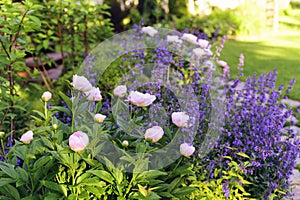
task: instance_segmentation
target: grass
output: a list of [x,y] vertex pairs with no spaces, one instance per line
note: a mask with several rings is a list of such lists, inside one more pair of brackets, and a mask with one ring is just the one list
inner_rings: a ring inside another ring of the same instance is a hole
[[300,100],[300,27],[300,9],[290,9],[287,14],[289,15],[280,16],[280,22],[279,31],[276,33],[267,33],[255,40],[229,40],[226,42],[220,58],[228,63],[231,67],[232,76],[234,77],[237,73],[237,66],[239,61],[239,57],[241,53],[244,55],[245,59],[244,73],[245,77],[253,75],[255,73],[260,74],[269,72],[275,69],[278,71],[277,85],[283,84],[287,85],[292,78],[296,78],[297,81],[292,91],[289,96],[291,99]]

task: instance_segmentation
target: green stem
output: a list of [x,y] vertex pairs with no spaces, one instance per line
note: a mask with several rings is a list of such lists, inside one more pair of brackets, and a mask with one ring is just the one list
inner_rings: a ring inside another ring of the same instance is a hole
[[44,104],[44,108],[45,120],[45,126],[47,126],[48,118],[48,114],[47,103],[45,100]]
[[178,167],[182,161],[183,160],[183,156],[181,156],[179,160],[179,161],[175,167],[172,171],[175,171]]
[[[31,172],[29,162],[29,158],[26,156],[25,156],[25,160],[24,161],[27,168],[28,174],[29,172],[29,176],[31,187],[31,188],[27,185],[27,189],[28,187],[30,190],[30,194],[33,194],[34,190],[34,186],[35,180],[34,182],[32,175],[31,177]],[[26,146],[26,153],[25,155],[29,155],[28,154],[28,149],[29,149],[28,145],[24,145]]]
[[73,134],[75,131],[75,112],[72,111],[72,128],[71,129]]
[[181,156],[177,164],[173,170],[171,170],[173,171],[169,173],[165,180],[167,180],[178,167],[182,161],[183,160],[183,156]]
[[133,174],[132,178],[129,184],[128,183],[128,188],[127,188],[125,193],[124,196],[125,198],[130,191],[132,183],[135,179],[135,175]]
[[7,156],[5,152],[5,149],[3,139],[1,139],[1,143],[3,154],[5,161],[7,161]]

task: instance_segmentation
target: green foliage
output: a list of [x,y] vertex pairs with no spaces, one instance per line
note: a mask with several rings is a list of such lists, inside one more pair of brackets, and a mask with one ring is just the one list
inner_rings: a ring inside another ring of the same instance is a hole
[[[14,146],[10,150],[8,155],[7,162],[0,162],[0,193],[3,198],[24,199],[22,198],[39,199],[118,199],[122,200],[129,199],[187,199],[186,196],[192,193],[196,189],[189,186],[187,180],[195,174],[192,170],[192,165],[187,162],[189,158],[181,158],[176,162],[162,169],[157,169],[149,170],[149,160],[144,157],[145,153],[152,151],[157,147],[141,139],[130,145],[136,145],[133,149],[141,154],[135,158],[131,156],[121,147],[120,151],[125,152],[118,166],[106,157],[100,160],[98,156],[105,151],[104,146],[98,143],[105,137],[109,137],[117,143],[118,138],[113,136],[119,133],[114,129],[110,130],[106,130],[114,119],[108,119],[106,124],[101,124],[91,121],[93,114],[88,111],[88,104],[85,98],[80,97],[80,93],[74,93],[75,97],[70,100],[62,91],[59,95],[67,104],[68,108],[53,105],[51,109],[47,109],[47,102],[42,101],[43,107],[43,112],[39,111],[34,111],[33,117],[37,127],[33,128],[34,138],[28,145],[15,140]],[[79,152],[75,152],[70,149],[68,145],[68,139],[71,134],[78,129],[83,130],[88,134],[91,142],[85,150]],[[64,112],[73,118],[71,127],[61,122],[54,117],[56,112]],[[84,124],[77,123],[75,128],[75,115],[83,120]],[[101,101],[94,106],[97,113],[101,107]],[[132,169],[131,173],[126,171],[128,167]]]
[[[26,108],[24,102],[21,102],[19,90],[21,86],[19,85],[25,80],[16,73],[23,72],[25,71],[30,72],[26,66],[24,60],[25,55],[32,50],[29,42],[26,37],[28,33],[34,32],[40,29],[41,23],[39,19],[35,17],[36,10],[41,9],[42,5],[36,5],[29,1],[24,1],[22,4],[18,3],[13,3],[10,1],[1,1],[0,20],[0,34],[1,36],[0,41],[1,45],[0,64],[0,82],[1,86],[0,91],[0,99],[1,103],[0,108],[0,129],[15,136],[16,124],[15,124],[17,115],[23,112]],[[24,122],[21,116],[21,122]],[[23,117],[26,121],[26,116]]]
[[201,170],[201,166],[195,166],[193,170],[197,172],[202,172],[197,174],[197,176],[192,179],[192,183],[189,187],[194,187],[198,189],[192,193],[189,197],[189,199],[201,200],[218,199],[229,199],[233,200],[240,199],[240,200],[245,199],[251,199],[250,194],[245,190],[245,185],[251,185],[250,181],[247,181],[243,171],[249,164],[249,162],[244,162],[238,163],[234,161],[231,157],[225,157],[231,161],[228,164],[228,170],[223,170],[215,168],[214,173],[214,178],[207,180],[206,176],[208,172]]
[[226,10],[214,9],[209,15],[201,16],[185,16],[180,18],[176,20],[176,29],[183,30],[187,28],[191,31],[200,31],[206,34],[209,38],[213,37],[215,32],[219,29],[217,36],[230,35],[239,35],[237,36],[246,35],[260,34],[264,30],[266,22],[265,20],[266,18],[264,10],[254,3],[246,1],[244,5],[240,6],[235,9],[231,10]]
[[179,0],[169,0],[169,3],[170,15],[175,15],[173,16],[180,18],[178,17],[186,16],[188,12],[187,7],[187,1],[185,0],[177,1]]
[[102,5],[93,3],[92,1],[84,0],[79,1],[73,0],[69,0],[65,1],[42,1],[41,4],[44,8],[39,13],[38,17],[41,21],[43,27],[40,31],[28,36],[35,47],[34,55],[37,56],[42,57],[44,62],[48,61],[43,55],[49,51],[64,52],[68,54],[67,58],[63,59],[63,63],[67,68],[65,71],[71,70],[82,62],[84,57],[90,52],[88,51],[96,46],[99,43],[113,34],[112,23],[111,25],[109,17],[110,13],[107,11],[109,7],[105,4]]
[[176,28],[180,30],[183,30],[187,28],[191,30],[192,31],[200,31],[206,34],[209,38],[213,37],[215,32],[219,29],[218,36],[228,35],[232,35],[237,27],[236,26],[236,21],[235,17],[233,13],[229,11],[225,11],[219,10],[218,9],[214,11],[209,15],[203,17],[195,16],[186,16],[181,18],[176,21]]
[[[11,133],[15,139],[19,132],[22,132],[25,124],[30,125],[28,110],[32,110],[36,104],[30,104],[37,99],[33,97],[41,95],[38,91],[42,88],[35,84],[28,84],[26,79],[17,74],[27,72],[33,79],[39,72],[57,65],[53,61],[45,57],[48,52],[60,52],[68,54],[67,58],[63,58],[60,64],[65,65],[64,72],[75,70],[75,66],[82,62],[84,58],[93,47],[106,38],[112,36],[112,25],[108,16],[110,16],[107,5],[97,5],[89,1],[39,1],[31,0],[20,3],[5,0],[1,1],[0,26],[1,39],[0,70],[0,99],[1,103],[0,108],[0,129],[7,133]],[[37,65],[33,68],[26,67],[24,60],[28,56],[32,56],[36,57],[36,64],[39,60],[41,64]],[[66,88],[66,79],[62,79],[57,82],[56,89],[62,90]],[[53,86],[51,79],[44,79],[45,84],[50,91]],[[71,77],[66,76],[67,80]]]
[[237,35],[249,35],[258,34],[262,32],[265,29],[266,25],[266,17],[265,10],[254,3],[247,1],[246,0],[244,5],[240,6],[234,10],[234,13],[236,21],[236,28],[237,26],[235,33]]

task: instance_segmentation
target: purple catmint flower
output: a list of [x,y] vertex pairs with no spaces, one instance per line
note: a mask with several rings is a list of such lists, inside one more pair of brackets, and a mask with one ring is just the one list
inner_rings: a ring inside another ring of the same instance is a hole
[[224,195],[227,199],[228,198],[230,193],[229,184],[228,180],[226,180],[225,183],[222,184],[223,188],[222,186],[223,193],[224,191]]

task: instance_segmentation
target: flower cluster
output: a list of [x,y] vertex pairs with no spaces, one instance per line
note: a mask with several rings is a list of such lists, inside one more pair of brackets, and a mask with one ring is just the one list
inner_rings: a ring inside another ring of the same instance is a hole
[[[113,91],[113,93],[116,97],[121,99],[125,98],[132,105],[139,107],[147,107],[151,105],[157,99],[155,95],[152,95],[148,93],[143,93],[136,91],[130,91],[127,97],[127,89],[126,85],[121,85],[116,87]],[[72,83],[73,88],[85,94],[88,101],[101,101],[103,98],[96,98],[99,96],[101,97],[101,91],[97,88],[93,87],[89,81],[83,76],[74,75]],[[79,131],[75,131],[69,138],[69,145],[72,150],[76,152],[82,151],[88,146],[89,142],[89,136],[85,132]],[[159,141],[164,135],[164,131],[162,127],[158,126],[153,126],[145,131],[144,136],[145,140],[149,140],[151,143],[155,143]],[[189,117],[186,113],[182,112],[174,112],[171,116],[172,121],[178,128],[187,127],[188,125]],[[195,149],[191,144],[184,143],[180,147],[179,151],[183,156],[188,157],[194,153]],[[20,140],[28,145],[33,138],[33,132],[29,131],[22,136]],[[107,116],[97,112],[94,116],[94,121],[100,124],[102,124],[107,117]],[[45,92],[42,96],[42,100],[48,101],[51,96],[49,92]],[[122,146],[128,147],[129,143],[126,139],[122,142]],[[91,99],[91,93],[93,97]]]
[[[280,102],[283,92],[283,87],[275,88],[276,70],[265,75],[249,77],[241,90],[236,89],[240,82],[236,80],[224,90],[227,90],[226,107],[226,118],[223,133],[211,154],[204,159],[208,163],[207,168],[211,173],[211,177],[215,176],[214,169],[219,166],[224,166],[225,159],[222,156],[230,156],[239,159],[235,152],[237,150],[251,156],[251,165],[244,169],[247,178],[252,184],[249,188],[245,186],[251,193],[254,197],[261,198],[258,195],[264,194],[264,199],[266,199],[279,188],[287,190],[289,186],[289,179],[292,173],[299,150],[298,146],[299,142],[296,138],[294,133],[288,132],[286,138],[289,139],[284,139],[282,131],[287,120],[292,114],[291,110],[285,111],[286,106]],[[242,159],[244,162],[248,159]]]
[[[173,32],[162,33],[152,27],[136,27],[136,34],[127,40],[119,40],[120,46],[119,52],[127,52],[116,62],[119,68],[127,72],[120,77],[117,83],[109,83],[114,86],[107,91],[100,91],[96,81],[97,70],[93,70],[93,63],[97,61],[97,57],[90,55],[85,63],[85,76],[73,75],[72,85],[75,92],[68,104],[72,117],[69,129],[64,127],[69,132],[66,144],[70,152],[83,155],[87,153],[92,157],[96,157],[97,153],[108,157],[114,154],[115,148],[100,149],[108,140],[118,147],[118,152],[125,152],[130,157],[115,160],[130,160],[134,157],[141,157],[150,152],[154,152],[159,149],[174,145],[176,151],[169,154],[179,154],[180,161],[169,169],[180,171],[176,168],[190,165],[201,166],[201,170],[194,173],[200,176],[203,171],[207,180],[221,177],[230,167],[230,163],[239,163],[235,170],[243,172],[243,181],[239,179],[235,181],[255,198],[268,199],[270,195],[281,189],[284,194],[288,189],[289,181],[298,151],[298,142],[293,131],[287,131],[286,137],[282,137],[285,124],[293,112],[279,102],[283,95],[283,86],[275,89],[276,72],[248,78],[242,89],[239,88],[240,79],[228,82],[230,68],[227,63],[213,56],[210,42],[193,34]],[[29,131],[21,136],[20,141],[27,145],[31,143],[34,139],[33,131]],[[232,196],[230,179],[222,183],[222,190],[225,197]],[[53,118],[52,126],[56,135],[63,122]],[[42,96],[42,100],[46,103],[52,98],[51,92],[45,92]],[[217,57],[223,47],[224,38],[216,51]],[[240,58],[239,70],[242,71],[243,59],[242,54]],[[293,80],[287,88],[287,93],[292,88]],[[139,46],[145,44],[152,48],[146,49]],[[146,189],[140,185],[139,190],[145,193]],[[145,43],[139,43],[140,39],[145,39]],[[179,162],[184,159],[187,165]],[[244,181],[252,185],[243,185]],[[278,194],[280,198],[285,195]],[[231,162],[227,158],[233,158]]]

